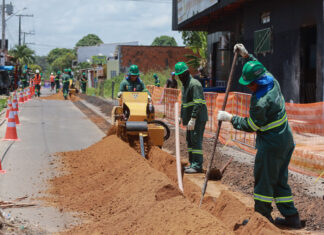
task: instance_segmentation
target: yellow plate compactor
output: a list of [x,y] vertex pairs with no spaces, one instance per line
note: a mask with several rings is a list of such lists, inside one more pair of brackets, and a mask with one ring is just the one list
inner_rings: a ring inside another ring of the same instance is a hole
[[148,94],[145,92],[123,92],[119,100],[119,106],[115,106],[112,111],[112,122],[115,127],[117,134],[117,136],[130,143],[139,140],[141,149],[141,153],[144,158],[145,156],[145,151],[144,142],[149,146],[157,146],[161,148],[164,141],[170,137],[170,131],[167,125],[163,122],[159,120],[155,120],[155,115],[154,106],[149,102],[148,98]]

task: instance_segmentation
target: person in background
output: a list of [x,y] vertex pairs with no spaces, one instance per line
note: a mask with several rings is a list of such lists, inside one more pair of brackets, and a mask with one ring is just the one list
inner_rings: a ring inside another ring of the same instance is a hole
[[155,80],[155,85],[156,87],[160,87],[160,81],[156,73],[155,74],[154,72],[153,77]]
[[51,73],[50,77],[51,91],[54,91],[55,83],[55,77],[53,73]]
[[86,73],[84,72],[82,73],[81,82],[81,89],[83,94],[86,94],[87,80]]
[[36,97],[40,97],[40,93],[41,81],[41,77],[40,73],[38,69],[36,69],[36,73],[34,78],[33,81],[35,88],[35,95]]
[[168,79],[165,85],[165,88],[169,88],[178,89],[178,84],[176,79],[175,78],[175,72],[171,72],[171,78]]
[[55,83],[56,93],[58,93],[60,88],[60,83],[61,71],[57,71],[57,73],[55,77]]
[[187,128],[186,136],[189,158],[190,165],[186,167],[184,173],[189,174],[202,173],[203,161],[203,152],[202,150],[203,136],[205,129],[206,122],[208,121],[208,116],[206,102],[204,97],[203,90],[201,83],[197,80],[192,77],[189,71],[189,69],[185,62],[178,62],[175,66],[175,73],[179,78],[183,85],[182,92],[181,117],[181,121]]

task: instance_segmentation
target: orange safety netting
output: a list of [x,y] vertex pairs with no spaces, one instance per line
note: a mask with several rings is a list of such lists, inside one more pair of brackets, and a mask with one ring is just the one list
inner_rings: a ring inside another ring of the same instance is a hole
[[[290,125],[293,131],[296,146],[289,168],[294,171],[308,175],[319,176],[324,170],[324,102],[309,104],[300,104],[286,103],[286,109]],[[152,99],[158,113],[161,113],[166,118],[172,122],[174,121],[174,105],[177,101],[181,105],[181,91],[176,89],[162,88],[151,86],[147,86],[152,95]],[[219,139],[222,144],[230,146],[236,146],[243,150],[252,154],[256,154],[255,143],[256,134],[235,130],[230,123],[223,123]],[[205,137],[210,137],[214,135],[218,125],[217,114],[221,108],[224,100],[225,93],[205,93],[205,97],[208,111],[209,120],[206,125]],[[226,108],[226,111],[238,116],[249,117],[250,94],[235,92],[231,92],[229,95]]]

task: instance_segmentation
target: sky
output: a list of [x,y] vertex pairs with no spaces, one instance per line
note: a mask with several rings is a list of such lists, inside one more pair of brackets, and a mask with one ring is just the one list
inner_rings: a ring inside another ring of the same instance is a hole
[[[171,31],[172,15],[172,11],[171,0],[147,0],[142,1],[108,0],[10,0],[14,6],[14,13],[21,14],[33,14],[35,17],[22,17],[22,32],[35,32],[35,35],[26,35],[26,43],[36,43],[28,45],[35,51],[37,55],[47,55],[49,51],[55,48],[73,48],[78,40],[90,33],[98,35],[104,43],[125,42],[138,41],[140,45],[150,45],[153,41],[155,37],[163,35],[173,36],[179,45],[183,45],[183,41],[179,32]],[[9,48],[18,44],[18,17],[14,16],[7,20],[6,37],[9,41]],[[6,4],[11,2],[6,0]]]

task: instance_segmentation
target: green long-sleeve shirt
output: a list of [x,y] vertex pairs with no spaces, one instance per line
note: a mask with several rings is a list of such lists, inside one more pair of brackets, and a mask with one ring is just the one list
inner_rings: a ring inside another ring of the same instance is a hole
[[197,80],[191,77],[187,80],[182,89],[182,94],[181,117],[184,125],[187,125],[189,121],[191,118],[195,118],[199,122],[203,122],[208,121],[208,116],[206,102],[204,97],[203,90],[201,83]]
[[[282,95],[280,87],[278,82],[274,77],[274,85],[272,89],[268,91],[265,95],[258,99],[255,94],[252,95],[250,105],[249,117],[245,117],[233,116],[231,123],[232,123],[234,128],[240,130],[248,132],[257,132],[256,146],[259,150],[260,147],[277,147],[288,143],[293,145],[293,139],[291,131],[289,126],[285,109],[285,101]],[[256,59],[252,56],[249,58],[254,60]]]
[[62,82],[63,84],[68,83],[69,83],[70,77],[71,76],[67,74],[63,74],[62,77]]
[[141,80],[140,78],[137,78],[135,82],[132,82],[130,78],[129,79],[125,78],[120,84],[120,92],[128,92],[126,91],[132,92],[136,91],[137,92],[147,92],[149,93],[145,86],[145,85]]

